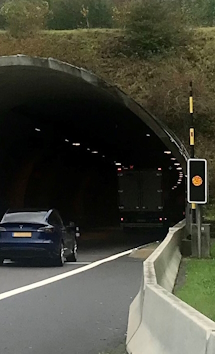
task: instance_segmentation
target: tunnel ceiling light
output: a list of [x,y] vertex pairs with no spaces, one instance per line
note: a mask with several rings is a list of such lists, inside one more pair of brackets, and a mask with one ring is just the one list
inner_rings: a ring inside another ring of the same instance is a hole
[[182,170],[182,167],[177,167],[177,170]]
[[71,145],[76,146],[80,146],[82,144],[78,143],[74,143]]
[[87,151],[90,151],[90,148],[87,148]]
[[162,171],[162,168],[160,167],[159,166],[158,171]]
[[114,164],[117,166],[121,166],[121,163],[117,162]]
[[36,128],[35,127],[35,131],[40,132],[41,130],[42,129]]
[[102,155],[103,158],[105,158],[105,155]]
[[67,139],[65,139],[65,142],[69,142],[69,140]]
[[164,154],[171,154],[171,151],[164,151]]
[[173,157],[172,156],[171,160],[174,161],[177,159]]
[[90,153],[94,154],[98,154],[98,151],[93,151]]
[[150,137],[151,135],[150,134],[146,134],[146,137]]
[[175,166],[180,166],[180,163],[176,163],[178,162],[174,163]]

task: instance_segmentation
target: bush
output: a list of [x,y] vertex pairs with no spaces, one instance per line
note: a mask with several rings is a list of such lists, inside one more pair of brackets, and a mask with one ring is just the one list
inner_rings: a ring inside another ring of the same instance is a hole
[[186,14],[188,21],[195,26],[214,26],[215,22],[215,0],[182,0],[181,3],[181,7],[182,11]]
[[170,49],[174,49],[181,46],[186,46],[190,37],[190,34],[185,24],[185,21],[179,7],[173,7],[173,1],[146,0],[141,1],[143,2],[133,3],[130,8],[130,11],[127,17],[126,24],[127,38],[128,38],[130,47],[132,51],[141,55],[162,52]]
[[46,17],[48,16],[49,10],[48,2],[40,0],[11,0],[5,2],[0,11],[1,15],[5,18],[6,24],[8,28],[11,35],[15,37],[25,37],[33,34],[37,31],[45,27]]

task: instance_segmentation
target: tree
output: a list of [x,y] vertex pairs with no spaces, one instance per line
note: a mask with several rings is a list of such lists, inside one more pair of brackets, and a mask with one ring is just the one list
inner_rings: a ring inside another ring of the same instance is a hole
[[50,0],[50,10],[51,10],[53,14],[52,18],[48,21],[48,28],[57,30],[74,29],[83,26],[82,22],[85,22],[84,18],[81,12],[83,3],[83,0]]
[[33,34],[37,31],[45,27],[46,19],[49,13],[49,7],[47,1],[39,0],[11,0],[5,2],[0,11],[1,15],[5,18],[6,24],[12,36],[17,37],[23,37],[28,36]]
[[113,10],[111,2],[107,0],[89,0],[85,2],[88,7],[89,11],[89,15],[88,15],[90,27],[97,28],[107,28],[112,27],[112,18]]
[[54,29],[73,29],[81,27],[89,28],[102,27],[112,27],[112,7],[111,0],[50,0],[50,8],[53,13],[53,18],[49,22],[49,28]]

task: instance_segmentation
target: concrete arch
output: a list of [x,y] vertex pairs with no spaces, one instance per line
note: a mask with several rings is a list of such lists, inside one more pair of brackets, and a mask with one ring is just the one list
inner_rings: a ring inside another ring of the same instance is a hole
[[[186,161],[189,155],[186,149],[182,143],[172,131],[162,122],[137,103],[118,88],[115,86],[111,85],[94,74],[86,70],[52,58],[31,57],[19,54],[12,56],[6,56],[0,57],[0,78],[9,70],[9,75],[7,78],[9,84],[10,80],[10,75],[12,71],[21,70],[36,70],[43,69],[68,75],[74,80],[74,84],[76,87],[84,83],[89,90],[89,85],[94,88],[94,95],[100,91],[101,97],[111,99],[125,106],[148,126],[158,137],[177,159],[181,164],[184,170],[186,169]],[[0,98],[0,112],[6,110],[10,105],[11,101],[4,98]],[[16,96],[12,98],[16,100]],[[6,85],[5,81],[3,84]],[[22,85],[20,89],[22,90]]]

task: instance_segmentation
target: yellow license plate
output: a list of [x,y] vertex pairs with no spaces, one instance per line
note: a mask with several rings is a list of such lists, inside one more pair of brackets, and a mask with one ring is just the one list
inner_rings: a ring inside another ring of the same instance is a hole
[[32,233],[30,232],[14,232],[13,235],[13,237],[32,237]]

